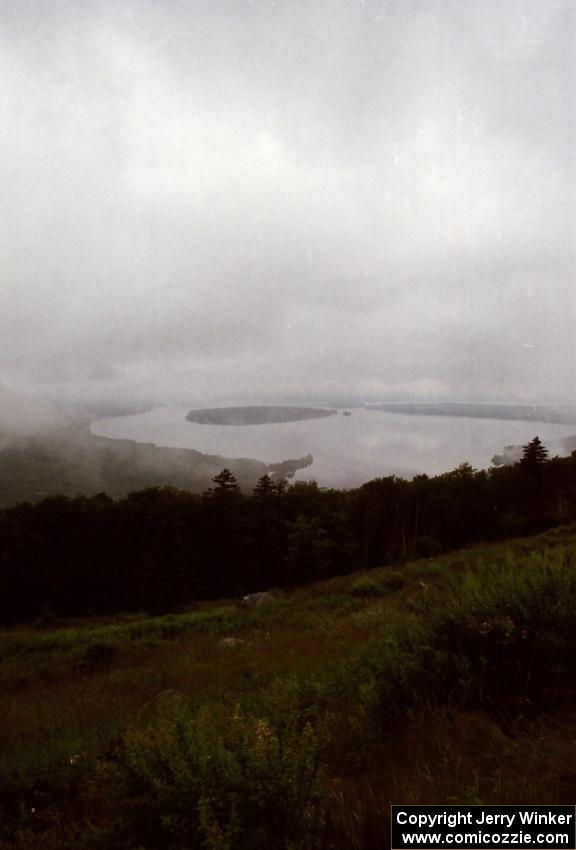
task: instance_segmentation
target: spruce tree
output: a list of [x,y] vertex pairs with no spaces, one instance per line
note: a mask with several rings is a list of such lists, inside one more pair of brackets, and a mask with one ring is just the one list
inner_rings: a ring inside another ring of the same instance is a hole
[[235,476],[226,468],[210,480],[216,485],[216,488],[209,491],[216,494],[233,493],[238,491],[238,485]]
[[520,462],[521,466],[528,470],[532,470],[536,469],[548,460],[548,452],[537,435],[533,440],[523,447],[523,455]]

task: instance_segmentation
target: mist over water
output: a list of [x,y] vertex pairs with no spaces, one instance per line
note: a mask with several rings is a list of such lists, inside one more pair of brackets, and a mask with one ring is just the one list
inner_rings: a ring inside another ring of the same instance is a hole
[[164,405],[141,414],[103,419],[92,425],[92,433],[102,436],[129,439],[165,446],[195,449],[208,454],[219,454],[229,457],[250,457],[270,463],[313,454],[314,464],[296,473],[295,479],[317,481],[322,487],[353,487],[377,477],[395,475],[410,478],[419,473],[438,474],[449,471],[466,461],[476,468],[489,468],[491,459],[507,445],[524,444],[538,434],[552,455],[563,452],[562,439],[574,433],[574,426],[534,422],[489,420],[442,416],[412,416],[353,408],[349,417],[340,414],[326,418],[268,425],[228,426],[202,425],[186,421],[185,417],[190,408],[184,405]]

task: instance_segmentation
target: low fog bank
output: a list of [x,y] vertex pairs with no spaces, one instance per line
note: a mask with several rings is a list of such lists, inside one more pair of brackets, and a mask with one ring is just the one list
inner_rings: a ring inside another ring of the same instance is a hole
[[130,492],[152,487],[170,486],[193,492],[203,492],[212,486],[212,479],[224,468],[230,469],[243,489],[252,489],[260,477],[268,473],[277,478],[292,476],[296,469],[312,464],[312,456],[268,465],[260,460],[249,458],[234,458],[187,449],[170,448],[124,439],[111,439],[90,434],[90,423],[105,415],[127,415],[144,410],[152,405],[121,403],[112,400],[91,405],[65,403],[27,389],[3,384],[0,388],[0,509],[24,501],[37,501],[47,496],[62,495],[66,496],[91,495],[104,492],[114,498],[121,498]]
[[16,438],[48,436],[64,431],[84,429],[99,419],[109,417],[136,414],[150,409],[161,402],[157,399],[143,399],[121,398],[105,395],[92,398],[75,398],[66,393],[57,393],[48,388],[41,388],[26,384],[0,380],[0,446],[8,444]]
[[117,440],[94,436],[80,426],[70,427],[24,435],[12,435],[0,445],[0,508],[24,501],[35,501],[51,495],[92,495],[103,492],[114,498],[122,497],[130,492],[152,487],[170,486],[194,492],[202,492],[212,486],[212,479],[225,467],[231,470],[243,488],[252,488],[260,477],[268,472],[268,466],[259,460],[231,458],[214,455],[206,455],[191,449],[164,448],[128,440]]
[[0,447],[17,438],[22,438],[52,433],[72,427],[80,427],[89,421],[89,413],[80,405],[76,405],[52,398],[45,393],[36,391],[26,386],[0,381]]

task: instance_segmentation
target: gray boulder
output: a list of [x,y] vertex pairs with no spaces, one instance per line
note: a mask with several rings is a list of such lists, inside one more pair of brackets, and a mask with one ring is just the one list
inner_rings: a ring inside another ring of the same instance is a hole
[[269,592],[256,592],[258,593],[249,594],[243,597],[242,602],[243,606],[250,608],[259,607],[274,601],[275,597]]

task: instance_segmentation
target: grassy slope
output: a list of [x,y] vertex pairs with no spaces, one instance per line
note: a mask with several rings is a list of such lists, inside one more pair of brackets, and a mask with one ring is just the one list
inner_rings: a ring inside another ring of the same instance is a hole
[[[37,792],[34,776],[85,768],[92,775],[94,757],[110,751],[111,740],[132,742],[120,760],[124,794],[127,774],[144,777],[158,768],[161,747],[174,747],[174,725],[184,717],[215,752],[229,733],[232,717],[242,717],[242,740],[252,754],[267,740],[278,743],[271,730],[286,728],[285,714],[302,719],[290,733],[292,760],[282,764],[283,777],[311,762],[302,730],[312,729],[323,771],[314,776],[321,805],[310,791],[309,812],[321,810],[323,848],[384,846],[389,802],[505,802],[568,803],[576,794],[576,722],[570,711],[574,691],[569,661],[576,651],[568,598],[575,579],[576,529],[571,527],[501,546],[488,544],[436,559],[336,579],[279,596],[272,604],[250,612],[229,601],[203,605],[187,613],[158,618],[134,617],[95,622],[71,623],[48,629],[15,629],[0,633],[0,739],[3,776],[16,768],[27,800]],[[51,794],[44,827],[57,847],[82,846],[73,826],[62,826]],[[39,827],[34,822],[21,827],[21,847],[34,847]],[[304,837],[287,846],[313,847],[311,822],[299,822]],[[226,843],[189,843],[179,832],[174,847],[226,847]],[[210,814],[222,834],[233,829],[225,813]],[[89,847],[121,847],[120,838],[108,835]],[[237,837],[230,847],[257,847]],[[249,768],[251,778],[265,770],[260,763]],[[217,795],[226,798],[228,777]],[[203,705],[209,707],[209,721],[202,718]],[[159,839],[142,847],[164,846]],[[159,740],[149,729],[164,730]],[[172,748],[164,761],[177,758]]]

